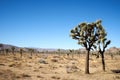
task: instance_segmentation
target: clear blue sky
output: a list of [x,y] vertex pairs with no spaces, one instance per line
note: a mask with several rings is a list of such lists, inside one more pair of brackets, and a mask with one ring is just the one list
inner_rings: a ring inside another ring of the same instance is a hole
[[120,48],[120,0],[0,0],[0,43],[11,44],[22,47],[30,47],[49,48],[62,48],[67,49],[71,48],[76,49],[81,48],[81,46],[77,44],[77,41],[70,38],[69,35],[69,31],[75,26],[81,22],[92,22],[98,20],[96,19],[100,19],[103,21],[102,24],[106,30],[108,34],[107,38],[112,41],[111,45],[109,47],[115,46]]

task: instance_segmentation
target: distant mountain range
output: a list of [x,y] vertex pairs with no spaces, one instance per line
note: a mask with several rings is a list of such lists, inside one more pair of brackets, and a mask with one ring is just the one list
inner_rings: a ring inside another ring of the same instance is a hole
[[[0,50],[3,49],[10,49],[14,46],[16,51],[17,51],[21,48],[25,49],[24,50],[24,51],[28,51],[29,48],[34,49],[36,51],[43,52],[50,51],[48,52],[57,51],[59,49],[47,48],[40,48],[28,47],[20,47],[8,44],[6,44],[0,43]],[[63,50],[65,49],[60,49]]]
[[11,47],[15,47],[15,48],[17,51],[20,47],[8,44],[4,44],[0,43],[0,50],[3,49],[11,49]]
[[[24,50],[24,51],[28,51],[29,50],[27,49],[32,47],[20,47],[8,44],[6,44],[0,43],[0,51],[2,48],[7,49],[12,49],[10,48],[14,46],[16,51],[17,51],[21,48],[25,49]],[[54,51],[58,51],[58,49],[49,48],[31,48],[33,49],[36,51],[42,52],[46,52],[46,51],[50,52]],[[120,48],[114,47],[112,47],[106,50],[106,52],[108,52],[115,53],[120,52]],[[83,48],[79,48],[81,49],[77,49],[83,52],[83,51],[87,51]],[[60,51],[69,51],[69,49],[65,50],[66,49],[60,49]]]

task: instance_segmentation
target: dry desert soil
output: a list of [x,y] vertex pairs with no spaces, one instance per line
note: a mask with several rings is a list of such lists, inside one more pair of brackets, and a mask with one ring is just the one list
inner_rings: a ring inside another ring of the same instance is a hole
[[35,53],[31,58],[28,53],[24,53],[23,57],[21,58],[19,54],[17,52],[15,56],[14,56],[11,54],[6,55],[0,54],[0,80],[120,80],[120,56],[118,55],[114,56],[113,60],[109,55],[105,55],[106,69],[106,70],[104,73],[102,70],[101,58],[97,59],[96,58],[96,57],[92,55],[92,57],[90,54],[90,74],[84,74],[85,60],[85,55],[83,54],[79,55],[75,54],[73,58],[72,58],[71,54],[69,57],[66,55],[60,54],[62,55],[52,54],[39,54],[35,55]]

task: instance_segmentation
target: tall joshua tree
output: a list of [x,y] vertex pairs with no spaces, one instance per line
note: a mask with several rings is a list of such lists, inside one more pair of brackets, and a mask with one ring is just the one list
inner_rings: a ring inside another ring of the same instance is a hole
[[81,23],[75,27],[75,28],[70,31],[70,35],[73,39],[78,40],[78,44],[79,44],[84,47],[85,47],[85,48],[87,51],[86,55],[85,70],[85,74],[89,74],[89,54],[92,47],[95,47],[95,44],[98,39],[97,29],[96,24],[96,22],[92,23],[88,23],[82,22],[84,23]]
[[96,22],[96,26],[98,29],[98,33],[99,37],[97,42],[98,48],[98,53],[100,53],[102,60],[102,67],[104,72],[105,70],[105,65],[104,54],[105,50],[107,47],[111,42],[109,39],[108,41],[106,37],[107,35],[107,34],[104,29],[102,25],[101,24],[101,20],[99,20]]

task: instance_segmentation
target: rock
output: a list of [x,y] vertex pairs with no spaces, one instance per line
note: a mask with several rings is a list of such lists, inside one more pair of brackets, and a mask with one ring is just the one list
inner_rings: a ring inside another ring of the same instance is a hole
[[0,63],[0,66],[5,66],[5,64]]
[[32,77],[30,75],[26,74],[22,74],[23,77]]
[[118,70],[110,70],[114,73],[120,73],[120,72],[119,68]]
[[43,76],[39,75],[38,74],[37,78],[45,78]]
[[32,56],[30,56],[29,59],[32,59]]
[[42,57],[43,59],[47,59],[48,58],[48,54],[43,54]]
[[59,58],[61,57],[56,55],[54,56],[52,57],[54,58]]
[[53,76],[50,78],[58,80],[61,78],[57,76]]
[[13,67],[17,65],[14,64],[10,64],[9,67]]
[[73,65],[67,65],[66,68],[66,72],[69,73],[77,72],[79,68],[77,66]]
[[44,59],[41,59],[40,58],[39,63],[48,64]]

